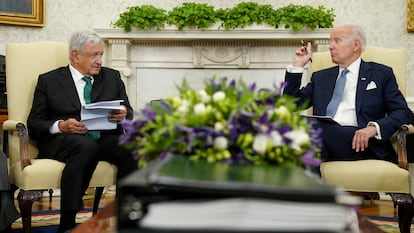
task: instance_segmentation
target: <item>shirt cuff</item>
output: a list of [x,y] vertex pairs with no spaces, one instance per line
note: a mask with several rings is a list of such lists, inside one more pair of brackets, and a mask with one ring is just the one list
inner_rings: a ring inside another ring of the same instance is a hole
[[52,134],[62,133],[59,129],[58,125],[59,123],[60,122],[64,120],[60,120],[56,121],[49,129],[49,132]]
[[371,121],[369,122],[368,122],[367,126],[368,126],[372,125],[376,127],[376,129],[377,133],[375,137],[376,139],[381,140],[382,138],[380,128],[378,124],[378,123]]
[[304,72],[304,68],[302,67],[297,67],[290,65],[287,67],[287,72],[292,73],[302,73]]

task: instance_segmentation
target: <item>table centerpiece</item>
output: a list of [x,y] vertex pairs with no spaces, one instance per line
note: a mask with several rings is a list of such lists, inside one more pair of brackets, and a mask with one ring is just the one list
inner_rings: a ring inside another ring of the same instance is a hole
[[320,136],[321,130],[315,127],[314,123],[301,115],[302,107],[295,105],[295,98],[281,94],[285,83],[268,88],[258,88],[256,83],[246,84],[242,79],[236,80],[230,80],[225,77],[221,78],[214,77],[205,80],[205,89],[194,90],[184,78],[182,84],[177,87],[179,94],[160,100],[152,101],[136,113],[133,120],[125,120],[121,123],[126,133],[119,138],[121,144],[132,151],[137,156],[139,167],[145,166],[149,161],[175,155],[185,156],[192,160],[205,160],[209,162],[222,162],[235,164],[270,165],[294,164],[300,166],[317,166],[320,162],[319,158],[322,143]]

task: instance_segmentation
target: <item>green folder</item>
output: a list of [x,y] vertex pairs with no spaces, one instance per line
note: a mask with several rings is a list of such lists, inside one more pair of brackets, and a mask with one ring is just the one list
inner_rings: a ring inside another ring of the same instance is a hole
[[167,190],[179,190],[185,192],[195,192],[199,193],[207,192],[219,195],[230,195],[254,197],[263,197],[296,201],[329,202],[334,202],[337,193],[335,189],[322,183],[318,177],[310,175],[302,168],[295,165],[272,166],[268,165],[259,166],[227,164],[218,162],[216,163],[209,163],[203,160],[192,161],[185,157],[181,156],[172,156],[155,165],[147,178],[148,185],[156,186],[160,189]]

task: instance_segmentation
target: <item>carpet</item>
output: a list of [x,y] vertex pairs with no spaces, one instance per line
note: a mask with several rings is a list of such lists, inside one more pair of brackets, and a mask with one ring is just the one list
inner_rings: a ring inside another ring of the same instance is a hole
[[[32,213],[32,229],[31,233],[52,233],[56,232],[59,222],[60,214],[59,210],[49,210],[45,211],[38,211]],[[78,223],[82,223],[89,219],[92,215],[92,208],[87,208],[77,213],[76,222]],[[12,228],[15,229],[15,233],[19,233],[23,232],[21,227],[23,227],[21,217],[12,224]]]
[[[43,211],[33,212],[32,217],[32,229],[31,233],[55,233],[57,229],[58,224],[60,215],[59,210],[49,210],[47,211]],[[372,216],[365,216],[371,222],[378,226],[382,230],[387,233],[399,233],[398,220],[392,217]],[[92,215],[92,208],[86,208],[78,213],[76,219],[76,223],[82,223],[88,220]],[[22,224],[21,217],[13,223],[12,228],[15,229],[15,233],[22,233]],[[412,226],[411,232],[414,233],[414,226]]]
[[[371,222],[378,226],[380,229],[387,233],[400,233],[398,225],[398,219],[396,218],[391,217],[373,216],[366,216],[369,220]],[[411,232],[414,233],[414,224],[413,226],[414,220],[411,227]]]

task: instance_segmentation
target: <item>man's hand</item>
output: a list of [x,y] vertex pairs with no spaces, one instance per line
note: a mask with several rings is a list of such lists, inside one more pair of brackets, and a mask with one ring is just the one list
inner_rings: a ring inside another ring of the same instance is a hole
[[70,118],[62,122],[61,120],[58,124],[58,126],[59,130],[63,133],[72,134],[84,134],[87,132],[87,128],[85,127],[83,123],[80,122],[73,118]]
[[375,137],[377,133],[376,128],[375,126],[371,125],[367,127],[356,131],[355,132],[352,143],[352,147],[356,152],[363,151],[368,147],[368,142],[370,138]]
[[294,58],[293,65],[295,67],[303,67],[311,60],[312,54],[312,47],[311,42],[308,42],[306,47],[304,46],[303,45],[300,49],[296,50]]
[[109,121],[112,122],[117,123],[122,121],[126,118],[127,112],[127,111],[125,107],[126,106],[122,106],[123,108],[119,110],[112,110],[110,113],[108,117]]

